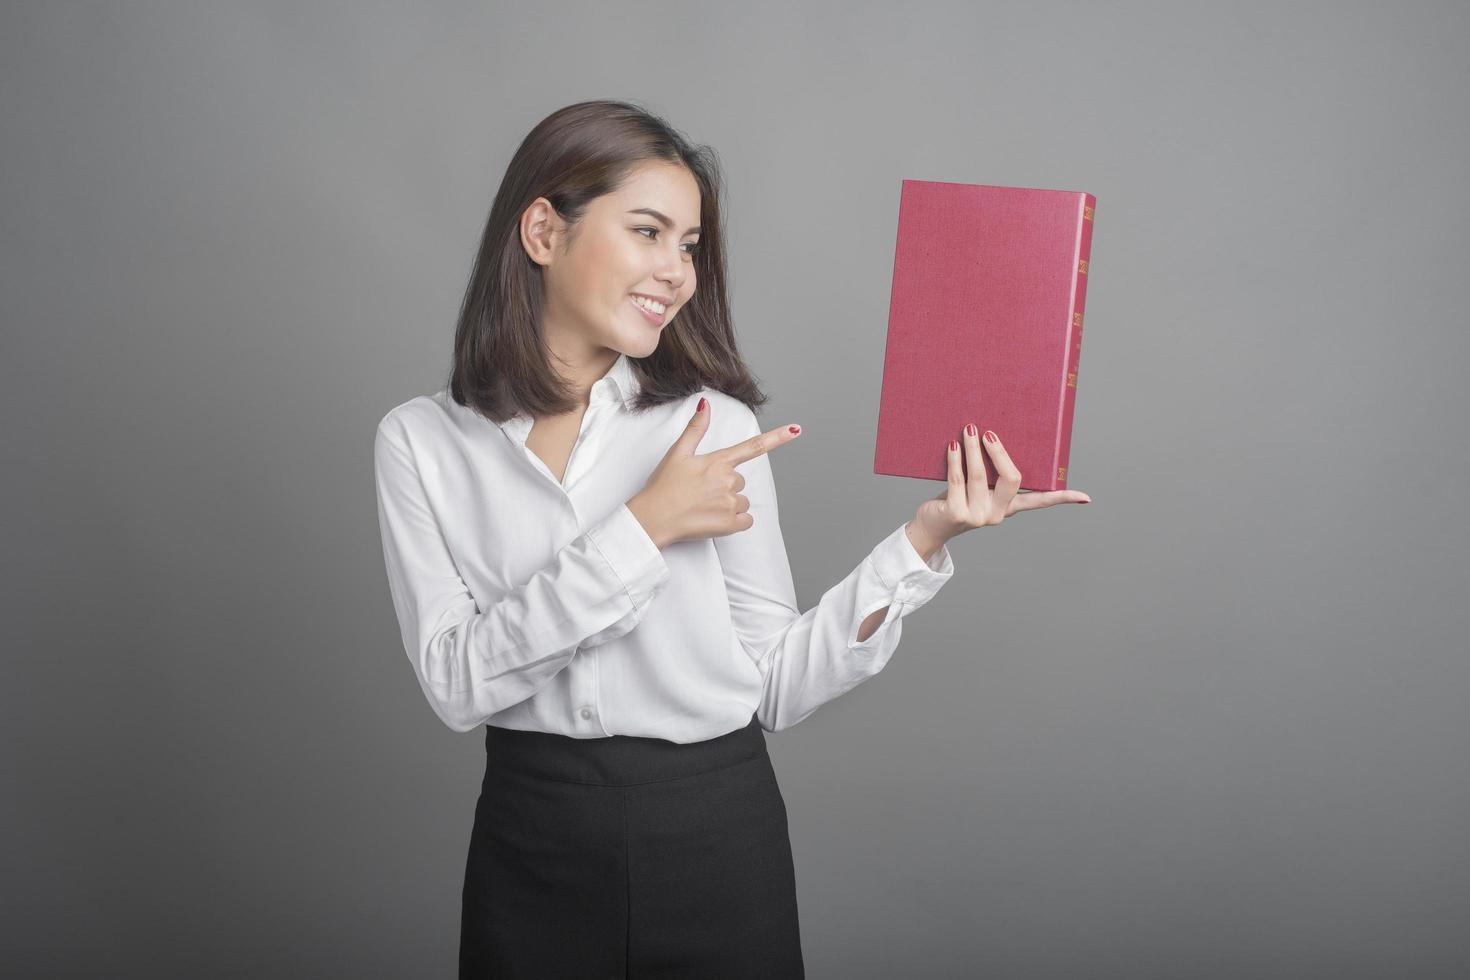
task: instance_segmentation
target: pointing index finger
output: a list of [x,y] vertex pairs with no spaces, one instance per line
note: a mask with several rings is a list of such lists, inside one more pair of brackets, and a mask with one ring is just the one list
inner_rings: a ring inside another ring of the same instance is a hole
[[719,451],[733,467],[796,439],[801,431],[799,424],[791,424],[763,432]]

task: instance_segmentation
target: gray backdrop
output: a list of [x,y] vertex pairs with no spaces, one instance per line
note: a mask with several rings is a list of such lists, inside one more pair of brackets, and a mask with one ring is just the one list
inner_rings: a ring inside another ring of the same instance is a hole
[[1027,514],[953,541],[956,578],[913,618],[887,671],[770,742],[790,815],[810,977],[1443,977],[1470,972],[1470,726],[1467,722],[1465,259],[1469,246],[1466,5],[755,4],[218,4],[8,4],[0,24],[6,618],[3,973],[34,976],[452,976],[463,866],[484,753],[480,734],[454,735],[428,709],[399,643],[380,552],[371,469],[373,429],[385,410],[443,381],[457,307],[488,205],[515,144],[550,110],[589,97],[634,98],[720,151],[729,176],[734,305],[744,352],[773,397],[765,423],[802,422],[805,436],[773,457],[801,603],[806,609],[938,486],[870,473],[900,180],[914,178],[1086,190],[1099,198],[1070,481],[1095,502]]

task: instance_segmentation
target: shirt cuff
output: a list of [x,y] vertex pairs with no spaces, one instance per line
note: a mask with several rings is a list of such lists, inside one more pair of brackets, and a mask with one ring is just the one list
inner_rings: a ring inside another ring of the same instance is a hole
[[920,605],[928,601],[953,576],[954,566],[947,545],[942,545],[926,563],[906,534],[907,520],[876,546],[869,556],[877,575],[894,594],[894,599],[913,605]]
[[622,581],[630,596],[635,598],[646,594],[668,577],[669,569],[660,550],[625,503],[619,505],[601,521],[587,529],[586,534],[607,563]]

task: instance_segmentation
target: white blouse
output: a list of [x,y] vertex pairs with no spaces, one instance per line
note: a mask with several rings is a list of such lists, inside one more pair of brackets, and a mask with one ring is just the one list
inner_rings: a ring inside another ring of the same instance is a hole
[[[788,728],[883,669],[899,642],[904,617],[927,602],[954,573],[947,546],[925,563],[900,525],[808,611],[800,613],[780,525],[769,452],[738,465],[754,526],[727,536],[678,541],[660,550],[626,506],[687,425],[702,394],[713,414],[696,454],[723,448],[764,431],[749,406],[710,388],[635,414],[630,408],[639,384],[628,356],[621,353],[609,372],[595,383],[561,483],[525,442],[534,421],[523,413],[499,425],[452,400],[447,390],[414,398],[389,411],[378,424],[374,455],[379,520],[388,581],[404,647],[429,704],[447,727],[464,733],[482,724],[586,738],[631,734],[685,743],[709,739],[745,726],[754,714],[767,732]],[[855,641],[862,620],[887,604],[887,618],[867,640]]]

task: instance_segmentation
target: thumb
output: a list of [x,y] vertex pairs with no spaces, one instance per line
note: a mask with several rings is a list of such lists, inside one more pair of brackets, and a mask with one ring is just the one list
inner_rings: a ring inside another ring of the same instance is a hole
[[692,455],[708,429],[712,406],[707,399],[702,396],[684,431],[671,449],[677,454]]

